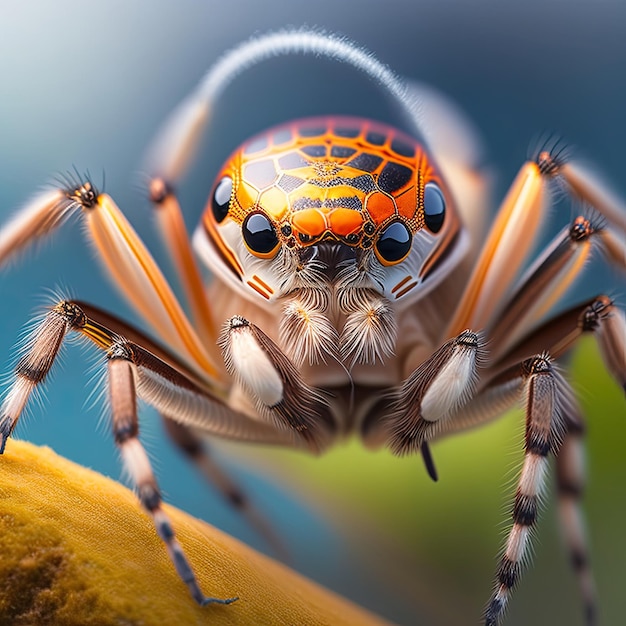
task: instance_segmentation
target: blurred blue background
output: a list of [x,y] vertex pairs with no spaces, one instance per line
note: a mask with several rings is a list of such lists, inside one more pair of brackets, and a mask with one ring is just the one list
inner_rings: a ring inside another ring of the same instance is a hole
[[[154,2],[0,1],[0,216],[3,220],[56,175],[74,166],[91,172],[97,184],[105,171],[107,188],[168,272],[150,218],[150,208],[138,183],[143,152],[161,122],[221,53],[257,32],[306,24],[345,34],[372,50],[398,73],[434,85],[458,102],[483,133],[488,159],[497,173],[495,197],[500,197],[543,131],[556,131],[591,159],[624,196],[624,146],[626,142],[626,4],[618,0],[592,3],[530,0],[519,4],[482,0],[476,2],[319,0],[309,3],[246,0]],[[436,486],[429,482],[418,459],[395,460],[380,454],[365,456],[355,445],[314,463],[246,448],[220,450],[225,465],[239,478],[287,541],[295,568],[399,623],[435,625],[475,623],[489,594],[521,450],[522,418],[515,414],[492,427],[434,447],[442,478]],[[217,122],[180,194],[190,230],[199,219],[217,168],[240,141],[272,124],[307,114],[344,113],[397,121],[397,113],[376,88],[353,71],[318,60],[297,58],[273,60],[237,80],[216,113]],[[590,427],[589,467],[592,481],[587,508],[605,624],[615,624],[626,612],[623,568],[626,558],[623,536],[626,424],[623,398],[593,365],[594,376],[581,381],[586,404],[603,418]],[[59,231],[53,242],[0,275],[0,352],[8,368],[16,339],[48,288],[58,288],[136,321],[103,276],[76,222]],[[94,358],[71,346],[47,389],[44,407],[34,406],[31,418],[20,424],[17,434],[116,478],[120,475],[116,452],[106,427],[97,427],[103,409],[90,401]],[[552,506],[548,506],[536,540],[536,557],[513,600],[507,624],[581,624],[574,582],[559,547]],[[267,546],[203,484],[166,441],[155,415],[145,410],[142,431],[167,500],[267,552]],[[594,263],[581,290],[588,293],[608,290],[624,302],[624,278]],[[551,233],[570,219],[568,207],[553,214]],[[591,344],[577,359],[581,370],[596,358]]]

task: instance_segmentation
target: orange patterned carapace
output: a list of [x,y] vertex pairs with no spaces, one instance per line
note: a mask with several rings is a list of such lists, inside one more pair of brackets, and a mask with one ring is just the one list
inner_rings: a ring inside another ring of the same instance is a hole
[[[390,222],[401,222],[408,240],[425,225],[424,192],[429,181],[439,183],[439,179],[420,144],[414,139],[389,126],[363,119],[347,117],[325,117],[300,120],[276,127],[244,143],[229,159],[218,177],[212,206],[204,215],[205,226],[210,233],[216,234],[216,226],[228,218],[239,225],[247,224],[243,239],[254,256],[270,259],[282,244],[292,248],[311,246],[323,241],[337,242],[364,250],[372,247]],[[399,262],[403,258],[382,258],[375,247],[379,259],[386,265]],[[253,233],[246,239],[246,231]]]

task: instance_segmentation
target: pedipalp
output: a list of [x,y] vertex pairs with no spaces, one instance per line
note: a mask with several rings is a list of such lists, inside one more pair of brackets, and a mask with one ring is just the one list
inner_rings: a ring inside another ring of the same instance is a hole
[[301,375],[290,360],[271,339],[257,327],[244,318],[237,316],[227,321],[219,341],[227,369],[239,384],[250,394],[261,416],[281,430],[286,429],[296,434],[315,452],[321,451],[328,441],[335,428],[334,420],[322,395],[305,383]]

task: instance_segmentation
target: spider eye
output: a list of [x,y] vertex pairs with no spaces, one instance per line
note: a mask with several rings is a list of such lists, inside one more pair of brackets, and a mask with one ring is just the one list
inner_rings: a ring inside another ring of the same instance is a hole
[[376,252],[379,259],[384,265],[391,265],[399,262],[407,256],[411,248],[412,242],[412,236],[406,225],[400,221],[394,221],[385,228],[380,235],[375,245]]
[[233,187],[233,180],[228,176],[224,176],[215,187],[212,198],[211,203],[213,215],[216,221],[220,223],[226,218],[229,208]]
[[426,185],[424,191],[424,214],[426,227],[433,233],[438,233],[444,223],[446,205],[444,196],[439,187],[436,183],[431,182]]
[[268,257],[276,250],[280,243],[274,227],[266,215],[258,212],[247,215],[242,224],[242,235],[246,245],[251,252],[257,256]]

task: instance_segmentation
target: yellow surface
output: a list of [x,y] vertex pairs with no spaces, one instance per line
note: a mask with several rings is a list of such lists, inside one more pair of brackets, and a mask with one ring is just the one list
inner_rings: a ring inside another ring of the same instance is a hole
[[175,529],[206,594],[221,597],[239,596],[240,601],[228,606],[199,607],[193,602],[173,568],[149,518],[142,511],[134,495],[120,484],[72,463],[48,449],[10,439],[0,464],[0,624],[25,625],[157,625],[168,624],[321,625],[338,626],[351,624],[365,626],[386,623],[183,512],[167,507]]

